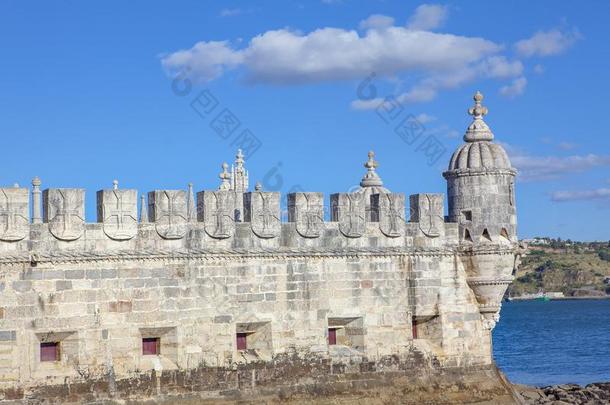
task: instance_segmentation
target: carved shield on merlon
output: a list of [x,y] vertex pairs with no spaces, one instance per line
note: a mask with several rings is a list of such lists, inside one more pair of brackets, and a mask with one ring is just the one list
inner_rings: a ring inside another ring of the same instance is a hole
[[308,238],[316,238],[320,236],[324,228],[323,205],[323,194],[310,192],[299,192],[288,194],[288,220],[295,223],[297,233],[303,237]]
[[403,235],[404,231],[405,214],[405,195],[401,193],[379,193],[371,196],[373,209],[377,214],[379,222],[379,227],[381,231],[385,236],[395,238]]
[[258,237],[266,239],[273,238],[279,236],[281,228],[280,207],[280,196],[278,192],[265,192],[257,191],[245,194],[245,199],[246,213],[245,220],[250,222],[253,233]]
[[205,231],[210,237],[218,239],[225,239],[234,235],[235,229],[235,193],[231,191],[203,191],[198,194],[198,200],[203,200],[203,207],[200,206],[203,211],[203,216]]
[[149,209],[151,216],[155,223],[155,229],[160,236],[165,239],[179,239],[185,236],[188,230],[187,223],[187,194],[185,190],[156,190],[149,193]]
[[25,238],[29,229],[29,191],[25,188],[0,188],[0,240],[12,242],[21,240]]
[[443,233],[444,227],[444,203],[443,194],[416,194],[410,196],[411,214],[411,222],[418,222],[420,229],[425,236],[433,238],[438,237]]
[[63,189],[48,189],[43,191],[44,221],[49,224],[49,230],[53,236],[60,240],[69,241],[75,240],[81,237],[84,231],[85,225],[84,203],[85,193],[85,189]]
[[114,240],[129,240],[136,236],[137,232],[137,191],[130,189],[106,189],[97,192],[98,204],[98,222],[102,222],[104,233],[110,238]]
[[339,223],[339,229],[344,236],[351,238],[361,237],[366,232],[366,217],[365,210],[366,206],[364,193],[338,193],[331,195],[331,216],[332,220]]

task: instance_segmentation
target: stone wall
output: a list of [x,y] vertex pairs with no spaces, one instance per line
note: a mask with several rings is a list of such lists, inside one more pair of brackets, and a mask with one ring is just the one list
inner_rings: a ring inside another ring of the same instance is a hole
[[[245,193],[244,223],[231,216],[232,192],[199,192],[197,217],[189,215],[189,193],[158,191],[149,193],[148,212],[139,223],[136,219],[136,193],[126,189],[125,200],[117,202],[116,189],[98,192],[98,217],[101,223],[84,223],[82,190],[56,189],[43,192],[45,223],[23,224],[22,239],[0,242],[0,372],[2,389],[35,392],[36,387],[97,380],[109,375],[118,382],[154,373],[228,369],[274,361],[296,353],[298,358],[319,361],[354,372],[367,363],[375,368],[394,358],[407,358],[414,350],[424,354],[430,364],[443,368],[491,365],[490,330],[481,320],[480,304],[467,281],[472,262],[458,244],[458,224],[443,222],[442,195],[411,195],[411,222],[404,221],[404,196],[393,194],[372,197],[377,223],[364,216],[364,204],[349,194],[333,194],[333,222],[323,221],[321,194],[298,193],[288,196],[289,223],[279,221],[279,195],[275,193]],[[42,344],[58,344],[58,361],[41,361]],[[158,354],[143,354],[144,339],[157,339]],[[329,329],[340,330],[337,345],[329,345]],[[246,334],[247,350],[238,349],[237,334]],[[497,253],[512,256],[512,251],[497,245]]]

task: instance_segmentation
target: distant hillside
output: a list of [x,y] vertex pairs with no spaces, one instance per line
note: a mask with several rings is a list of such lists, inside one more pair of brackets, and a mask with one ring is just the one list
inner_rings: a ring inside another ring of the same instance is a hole
[[597,296],[610,295],[610,242],[582,242],[566,241],[547,238],[535,238],[529,245],[528,253],[523,259],[515,280],[508,290],[508,294],[513,297],[525,294],[532,294],[540,291],[549,292],[561,291],[567,296]]

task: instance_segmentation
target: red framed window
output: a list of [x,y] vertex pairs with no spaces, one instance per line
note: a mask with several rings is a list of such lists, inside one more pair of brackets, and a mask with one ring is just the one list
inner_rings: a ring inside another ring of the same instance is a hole
[[159,355],[160,353],[160,338],[156,337],[148,337],[142,339],[142,354],[145,355]]
[[237,333],[236,336],[236,342],[237,350],[247,350],[247,333]]
[[335,328],[329,328],[328,331],[328,344],[331,345],[336,345],[337,343],[337,334],[336,336],[337,329]]
[[60,342],[44,342],[40,344],[40,362],[55,362],[60,361]]

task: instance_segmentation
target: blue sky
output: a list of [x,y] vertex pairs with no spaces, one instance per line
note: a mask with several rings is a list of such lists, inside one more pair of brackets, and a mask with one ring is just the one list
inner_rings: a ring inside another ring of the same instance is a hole
[[[445,192],[446,184],[441,174],[470,121],[466,111],[476,90],[483,91],[490,112],[486,120],[521,173],[517,186],[520,237],[543,235],[585,240],[610,239],[610,140],[606,133],[610,123],[606,98],[610,91],[609,3],[592,1],[588,7],[569,1],[419,3],[403,1],[282,1],[174,2],[43,2],[5,1],[0,4],[0,133],[4,142],[0,183],[28,185],[37,174],[45,187],[81,187],[87,189],[87,218],[95,221],[95,190],[109,188],[116,177],[122,187],[148,191],[161,188],[184,188],[193,181],[195,190],[217,188],[221,162],[232,160],[239,142],[255,139],[259,146],[247,159],[252,184],[259,179],[267,189],[321,191],[327,194],[352,189],[361,179],[368,150],[376,150],[380,174],[389,190],[410,194],[420,192]],[[395,132],[396,124],[405,117],[416,117],[423,127],[411,128],[411,145]],[[420,145],[426,139],[436,140],[446,152],[432,165]],[[212,120],[221,113],[241,124],[231,133],[214,131]],[[389,120],[375,109],[384,97],[392,97],[400,107]]]

